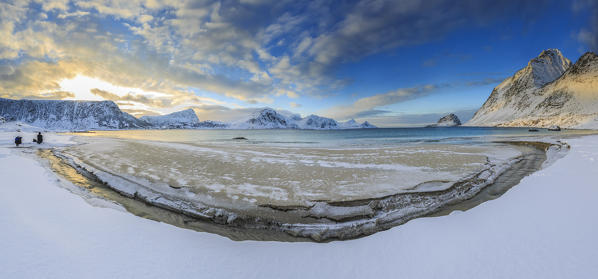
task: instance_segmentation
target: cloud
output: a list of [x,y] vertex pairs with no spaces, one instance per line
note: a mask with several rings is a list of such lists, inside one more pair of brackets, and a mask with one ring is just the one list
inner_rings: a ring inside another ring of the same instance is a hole
[[151,116],[160,115],[160,114],[154,111],[139,109],[135,109],[121,108],[121,110],[130,114],[138,118],[142,116]]
[[460,109],[455,111],[449,111],[438,113],[410,114],[398,113],[386,115],[370,117],[368,121],[380,127],[400,127],[405,126],[422,127],[431,124],[435,123],[442,117],[450,113],[454,113],[458,116],[462,123],[464,123],[473,117],[473,115],[478,109]]
[[51,92],[45,92],[33,95],[11,94],[0,94],[0,97],[4,98],[19,99],[32,99],[45,100],[43,99],[50,100],[59,100],[76,97],[75,96],[72,92],[62,91],[53,91]]
[[347,106],[337,106],[327,110],[325,114],[340,120],[352,118],[359,118],[366,115],[372,115],[385,113],[387,111],[377,109],[377,108],[402,102],[422,97],[432,93],[441,86],[429,84],[427,85],[409,88],[402,88],[384,93],[362,98]]
[[25,96],[60,90],[59,81],[81,75],[97,78],[112,84],[168,94],[171,100],[147,100],[135,95],[125,98],[150,106],[177,106],[185,102],[196,105],[202,102],[193,92],[206,92],[240,100],[250,104],[273,102],[278,97],[298,98],[303,95],[322,95],[344,87],[350,80],[336,78],[334,69],[342,64],[397,47],[420,44],[436,40],[463,25],[481,25],[506,15],[533,16],[545,1],[463,1],[458,4],[448,0],[401,0],[395,1],[375,0],[337,1],[256,1],[238,0],[212,1],[132,0],[128,1],[96,0],[71,1],[65,0],[33,1],[1,1],[0,9],[0,94]]
[[262,108],[231,108],[223,106],[206,105],[202,106],[195,106],[191,107],[197,114],[199,119],[203,121],[206,120],[215,120],[225,122],[230,122],[239,121],[247,119],[250,115],[256,111],[260,110]]
[[586,27],[580,30],[577,35],[577,39],[588,47],[591,51],[598,52],[598,3],[593,0],[577,0],[572,2],[574,12],[590,12],[589,26]]
[[439,61],[444,61],[445,63],[448,61],[454,65],[454,64],[463,62],[471,59],[473,57],[469,54],[459,53],[445,52],[443,53],[434,55],[430,58],[427,59],[422,62],[422,66],[425,67],[433,67],[437,65]]
[[388,114],[392,112],[393,111],[388,110],[372,109],[370,110],[362,111],[354,114],[351,118],[363,118],[377,116]]
[[505,80],[507,78],[486,78],[482,80],[470,81],[465,84],[468,86],[482,86],[499,83]]
[[302,106],[303,105],[294,102],[290,102],[289,105],[293,108],[298,108]]
[[99,96],[106,100],[110,100],[124,104],[136,105],[140,104],[154,109],[165,108],[169,108],[182,105],[190,106],[195,105],[203,105],[206,101],[199,97],[192,95],[184,95],[174,98],[170,96],[164,97],[149,96],[141,94],[136,94],[128,93],[122,96],[117,94],[96,88],[94,88],[89,91],[95,95]]

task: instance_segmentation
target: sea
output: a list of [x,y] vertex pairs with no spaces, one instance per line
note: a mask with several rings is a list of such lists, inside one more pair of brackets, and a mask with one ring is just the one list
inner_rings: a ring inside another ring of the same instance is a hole
[[457,143],[480,142],[498,139],[502,137],[531,137],[554,136],[567,136],[588,134],[593,132],[588,130],[565,130],[557,132],[539,128],[537,132],[531,132],[526,128],[496,127],[447,127],[425,128],[388,128],[366,129],[320,130],[278,129],[248,129],[240,130],[226,129],[200,130],[178,129],[166,130],[129,130],[107,131],[96,131],[73,134],[85,136],[108,137],[135,140],[143,140],[186,143],[220,143],[227,144],[234,141],[239,142],[236,138],[242,137],[246,138],[246,144],[263,145],[276,145],[329,146],[387,145],[406,144],[447,143]]

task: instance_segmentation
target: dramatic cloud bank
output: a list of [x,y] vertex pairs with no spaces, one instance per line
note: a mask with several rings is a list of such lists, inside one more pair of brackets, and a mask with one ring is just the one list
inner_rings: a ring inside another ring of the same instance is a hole
[[[224,106],[232,108],[254,105],[269,105],[280,100],[289,108],[309,109],[304,102],[297,100],[303,97],[325,98],[351,83],[351,78],[337,77],[336,70],[343,65],[396,48],[437,41],[458,28],[466,26],[484,26],[507,15],[524,20],[533,20],[538,11],[551,1],[493,1],[405,0],[395,1],[373,0],[340,1],[236,0],[209,1],[139,0],[120,1],[108,0],[7,0],[0,4],[0,97],[17,98],[100,99],[114,100],[125,109],[138,115],[159,113],[183,107],[197,107]],[[399,89],[383,94],[364,92],[363,98],[352,105],[331,104],[330,114],[346,117],[355,117],[376,114],[378,107],[428,94],[432,88],[424,87],[409,89]],[[114,86],[136,89],[129,92],[114,92],[89,84],[83,92],[65,92],[63,82],[82,78],[96,79]],[[579,38],[596,48],[596,25],[579,33]],[[592,6],[582,1],[577,6]]]

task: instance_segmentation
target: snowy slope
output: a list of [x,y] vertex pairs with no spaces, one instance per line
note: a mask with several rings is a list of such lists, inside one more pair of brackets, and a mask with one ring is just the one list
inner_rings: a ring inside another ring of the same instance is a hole
[[199,123],[199,119],[193,109],[188,109],[186,110],[180,111],[165,115],[155,116],[143,116],[139,119],[150,123],[153,127],[160,128],[178,128],[191,127],[196,125]]
[[598,123],[598,55],[589,52],[585,54],[573,65],[556,50],[546,50],[539,56],[531,60],[526,67],[504,81],[494,89],[487,101],[466,125],[475,126],[530,126],[547,127],[553,125],[558,125],[562,127],[590,127]]
[[304,118],[299,115],[286,111],[279,112],[270,108],[259,109],[244,119],[235,122],[229,123],[208,120],[204,121],[199,121],[197,114],[191,109],[181,111],[159,116],[144,116],[138,119],[120,110],[113,101],[69,101],[47,100],[13,100],[0,98],[0,118],[10,122],[12,121],[28,123],[34,126],[50,130],[79,130],[112,129],[148,128],[157,129],[223,129],[227,128],[238,129],[341,129],[372,128],[376,127],[366,122],[359,124],[353,120],[340,124],[333,119],[314,115],[310,115]]
[[298,128],[298,127],[294,120],[270,108],[267,108],[254,112],[248,120],[231,124],[231,127],[239,129],[277,129],[294,128]]
[[298,121],[298,126],[302,129],[336,129],[339,127],[338,123],[334,119],[322,117],[315,115],[310,115]]
[[121,111],[115,103],[111,101],[81,101],[47,100],[16,100],[0,98],[0,116],[4,117],[7,121],[18,121],[28,123],[35,126],[48,129],[59,130],[78,130],[101,129],[126,129],[147,127],[146,123],[126,113]]
[[367,122],[359,124],[353,120],[343,123],[339,123],[334,119],[313,115],[302,118],[298,114],[282,113],[270,108],[265,108],[253,113],[247,120],[243,120],[230,124],[230,128],[241,129],[315,129],[319,130],[334,129],[345,129],[368,128],[377,128],[374,126]]
[[547,168],[527,177],[501,197],[464,212],[454,212],[447,216],[415,219],[401,226],[356,240],[321,243],[304,243],[235,241],[216,235],[188,230],[134,216],[103,200],[95,199],[86,191],[65,182],[57,182],[57,177],[32,158],[16,149],[0,148],[0,181],[8,183],[0,183],[0,249],[0,278],[339,278],[595,278],[598,271],[596,260],[598,256],[598,198],[597,194],[598,136],[568,140],[572,147],[570,153]]

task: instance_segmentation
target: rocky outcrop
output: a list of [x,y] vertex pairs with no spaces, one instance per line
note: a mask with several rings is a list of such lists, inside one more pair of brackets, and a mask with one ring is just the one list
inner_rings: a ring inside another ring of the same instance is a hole
[[440,127],[446,127],[459,126],[461,125],[461,121],[460,120],[456,115],[451,113],[439,119],[435,126]]
[[440,118],[437,123],[425,126],[429,128],[436,127],[451,127],[458,126],[462,125],[460,120],[455,114],[451,113]]

